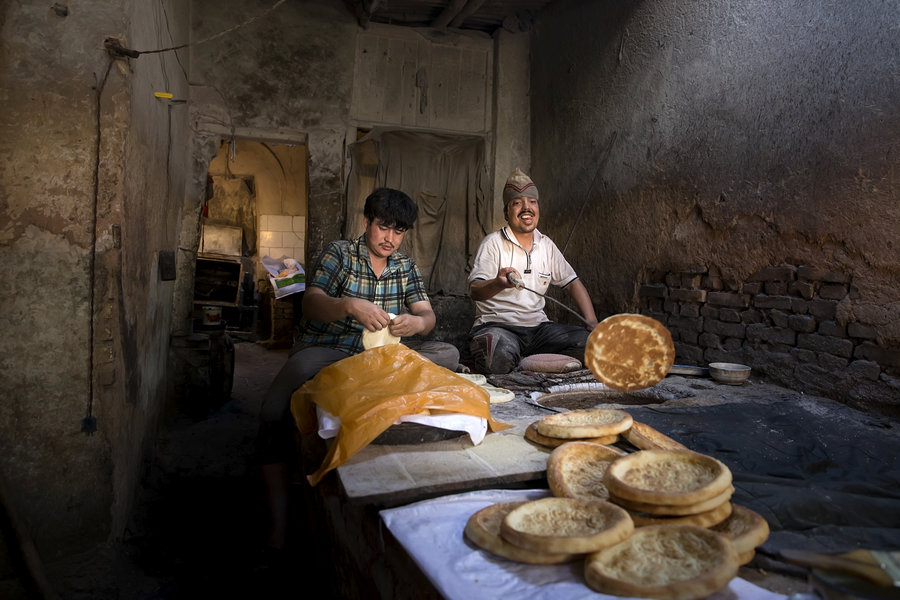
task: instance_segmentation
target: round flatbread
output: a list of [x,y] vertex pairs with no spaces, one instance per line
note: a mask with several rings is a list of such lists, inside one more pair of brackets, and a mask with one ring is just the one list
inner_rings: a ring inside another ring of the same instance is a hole
[[635,421],[629,430],[625,431],[621,434],[624,439],[636,447],[642,450],[662,449],[667,450],[689,450],[687,447],[672,439],[646,424]]
[[481,385],[483,386],[487,384],[487,380],[486,376],[482,374],[470,373],[457,373],[455,374],[466,379],[477,385]]
[[496,404],[508,402],[515,398],[515,394],[510,390],[492,386],[482,386],[490,395],[490,404]]
[[[618,434],[588,438],[572,439],[558,438],[545,436],[538,432],[537,425],[539,421],[533,421],[526,429],[523,436],[530,441],[542,446],[550,448],[555,448],[566,443],[574,441],[583,441],[606,445],[613,444],[619,440]],[[624,455],[625,451],[615,449],[620,455]]]
[[553,494],[559,497],[609,499],[609,493],[603,482],[604,473],[613,460],[623,455],[621,451],[602,444],[579,441],[572,441],[555,448],[548,459],[547,470],[548,485]]
[[630,428],[633,422],[631,415],[619,409],[579,409],[548,415],[537,422],[537,431],[544,436],[568,439],[584,438],[616,435]]
[[590,334],[585,347],[585,363],[596,378],[607,386],[620,391],[634,391],[654,386],[664,378],[674,363],[675,351],[671,333],[659,321],[642,315],[626,313],[611,316],[599,323]]
[[709,528],[722,522],[729,517],[733,509],[733,505],[728,500],[711,509],[702,512],[677,516],[655,515],[627,509],[634,522],[636,527],[641,527],[665,524],[669,525],[676,524],[694,525]]
[[715,497],[731,487],[733,477],[729,468],[715,458],[692,451],[642,450],[617,459],[606,472],[605,483],[611,494],[623,499],[640,503],[679,506],[698,504]]
[[737,574],[739,568],[737,553],[731,541],[725,536],[705,528],[688,525],[658,525],[636,529],[632,535],[621,543],[588,556],[585,561],[585,580],[591,588],[601,593],[630,597],[653,598],[660,600],[687,600],[706,597],[725,588]]
[[507,514],[513,509],[523,505],[526,501],[494,504],[477,511],[468,520],[463,533],[471,542],[497,556],[518,562],[533,564],[557,564],[573,560],[578,555],[570,554],[553,554],[523,549],[508,542],[500,536],[501,523]]
[[582,554],[593,552],[613,545],[628,537],[635,530],[630,517],[624,509],[603,500],[550,497],[528,502],[508,512],[501,525],[501,537],[519,547],[541,552]]
[[691,504],[683,505],[661,504],[634,501],[621,498],[610,492],[610,500],[628,510],[646,513],[651,515],[664,516],[682,516],[699,514],[713,509],[730,501],[734,491],[734,487],[731,486],[718,495],[707,500]]
[[718,524],[709,528],[727,536],[732,540],[738,553],[743,554],[753,551],[767,540],[770,532],[769,525],[763,517],[751,509],[739,505],[735,505],[729,517]]
[[[377,331],[371,331],[364,328],[362,333],[361,340],[364,349],[366,350],[382,346],[400,343],[401,338],[392,334],[387,326]],[[388,313],[391,320],[396,317],[393,313]]]

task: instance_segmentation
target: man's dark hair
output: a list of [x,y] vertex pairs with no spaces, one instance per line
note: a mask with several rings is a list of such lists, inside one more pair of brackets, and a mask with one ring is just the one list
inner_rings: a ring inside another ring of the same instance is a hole
[[384,226],[402,230],[407,230],[412,228],[418,216],[418,207],[407,194],[399,190],[388,188],[377,188],[366,199],[364,209],[364,216],[371,222],[378,220]]

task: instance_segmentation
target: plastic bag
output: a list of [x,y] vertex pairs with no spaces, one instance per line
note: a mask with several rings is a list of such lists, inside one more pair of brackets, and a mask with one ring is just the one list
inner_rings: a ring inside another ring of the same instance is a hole
[[292,258],[285,257],[279,258],[272,258],[268,256],[264,256],[261,260],[263,265],[269,273],[269,280],[274,292],[275,298],[278,299],[305,290],[305,273],[299,262]]
[[291,409],[299,430],[305,434],[315,432],[317,425],[314,404],[341,419],[341,428],[318,470],[307,478],[315,486],[327,472],[341,465],[367,445],[403,415],[454,412],[485,418],[491,431],[501,431],[512,426],[495,421],[490,414],[490,395],[484,388],[436,364],[402,344],[392,344],[371,349],[339,361],[323,369],[292,395]]

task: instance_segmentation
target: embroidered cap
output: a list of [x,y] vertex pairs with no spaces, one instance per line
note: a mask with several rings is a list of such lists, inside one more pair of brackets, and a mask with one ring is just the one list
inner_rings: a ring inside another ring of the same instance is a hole
[[538,199],[538,190],[532,180],[517,167],[509,177],[504,187],[503,194],[504,207],[511,201],[517,198],[526,197]]

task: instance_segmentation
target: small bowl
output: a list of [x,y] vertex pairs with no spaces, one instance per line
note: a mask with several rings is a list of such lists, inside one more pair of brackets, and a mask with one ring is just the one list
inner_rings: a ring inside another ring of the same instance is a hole
[[741,385],[747,380],[752,369],[746,365],[734,363],[724,363],[718,362],[709,364],[709,374],[716,381],[730,385]]

